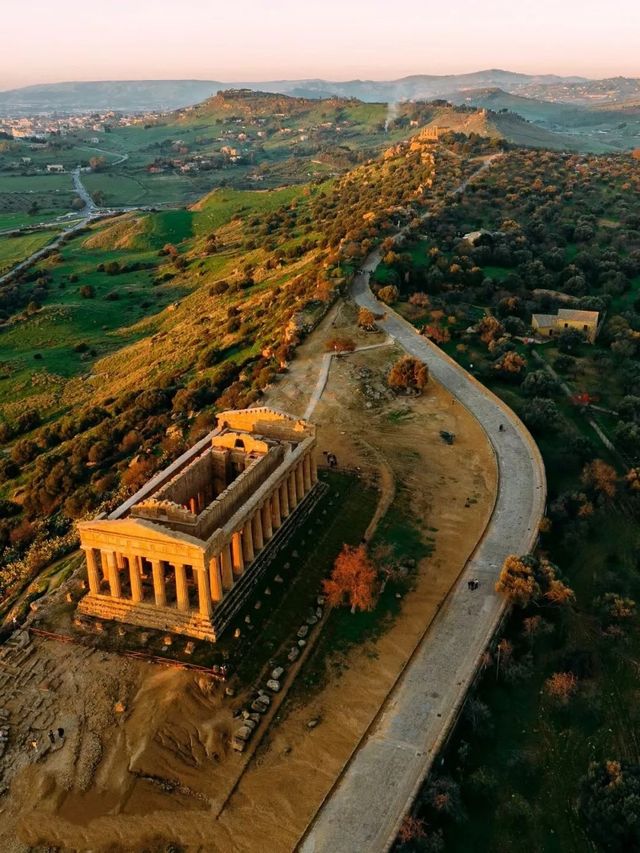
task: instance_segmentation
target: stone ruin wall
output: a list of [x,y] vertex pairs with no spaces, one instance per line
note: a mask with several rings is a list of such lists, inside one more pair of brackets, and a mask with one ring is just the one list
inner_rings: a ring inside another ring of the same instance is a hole
[[249,432],[283,441],[294,441],[299,442],[311,433],[309,425],[301,419],[287,416],[265,407],[256,407],[251,409],[222,412],[218,419],[221,425],[227,424],[230,429]]
[[152,498],[141,502],[135,506],[131,516],[156,521],[168,522],[177,529],[187,532],[192,531],[197,519],[196,515],[186,508],[169,500],[157,500]]
[[209,538],[214,531],[225,524],[228,519],[237,511],[280,465],[284,458],[286,449],[282,446],[275,446],[266,454],[254,460],[224,491],[219,494],[214,502],[202,512],[198,519],[195,534],[198,538],[205,540]]
[[153,496],[157,501],[170,501],[179,505],[186,505],[191,497],[199,492],[205,492],[212,489],[212,480],[215,480],[210,448],[198,457],[160,488]]

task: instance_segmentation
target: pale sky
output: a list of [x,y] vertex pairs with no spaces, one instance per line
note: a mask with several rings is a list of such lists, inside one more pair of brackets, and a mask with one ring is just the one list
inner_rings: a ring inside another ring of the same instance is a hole
[[589,77],[640,76],[640,2],[634,0],[399,0],[153,0],[0,0],[0,90],[32,83],[71,80],[196,78],[226,81],[254,81],[284,78],[323,77],[335,80],[356,78],[389,79],[410,74],[443,74],[497,68],[533,73],[577,74]]

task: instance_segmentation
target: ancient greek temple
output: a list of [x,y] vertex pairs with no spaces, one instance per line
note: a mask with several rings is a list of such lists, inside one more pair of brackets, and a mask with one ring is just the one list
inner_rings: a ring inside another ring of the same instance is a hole
[[310,423],[267,407],[220,413],[216,428],[109,515],[78,523],[81,546],[86,556],[89,592],[78,605],[79,614],[114,620],[214,641],[246,599],[262,553],[271,547],[318,488],[315,427]]

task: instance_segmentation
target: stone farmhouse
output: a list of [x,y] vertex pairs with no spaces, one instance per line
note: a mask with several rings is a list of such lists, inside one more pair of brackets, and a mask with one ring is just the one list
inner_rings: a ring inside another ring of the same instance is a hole
[[582,332],[589,343],[594,343],[598,334],[599,312],[573,309],[559,309],[556,315],[540,314],[532,314],[532,329],[543,337],[551,337],[561,334],[564,330],[573,329]]
[[142,626],[215,641],[247,598],[282,537],[320,490],[314,453],[317,441],[313,424],[267,407],[219,413],[216,428],[109,515],[78,523],[81,546],[86,556],[89,590],[77,607],[79,614]]

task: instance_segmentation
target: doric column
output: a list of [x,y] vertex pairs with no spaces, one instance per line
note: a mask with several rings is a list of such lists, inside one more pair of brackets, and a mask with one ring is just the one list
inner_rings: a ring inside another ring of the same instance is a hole
[[218,602],[222,600],[223,596],[223,587],[221,567],[221,560],[220,556],[215,556],[211,558],[209,565],[209,579],[211,595],[211,600],[214,602]]
[[295,474],[297,497],[299,503],[304,496],[306,491],[304,482],[303,465],[302,459],[297,466],[295,470]]
[[86,560],[88,582],[90,593],[95,594],[100,594],[100,571],[96,554],[95,549],[87,547],[84,548]]
[[290,513],[288,483],[286,479],[280,486],[280,491],[279,495],[280,499],[280,506],[281,516],[284,520]]
[[203,566],[195,569],[197,580],[199,608],[199,615],[205,619],[210,619],[212,615],[212,609],[211,590],[208,570]]
[[289,475],[287,480],[290,511],[293,511],[297,505],[298,501],[297,491],[296,486],[296,476],[294,470]]
[[231,546],[232,552],[232,563],[234,575],[238,576],[242,574],[244,570],[244,561],[242,545],[242,536],[241,531],[235,531],[232,536],[232,542]]
[[119,599],[121,598],[121,591],[120,578],[115,553],[110,551],[106,553],[106,556],[111,597]]
[[191,497],[189,500],[189,508],[191,512],[197,515],[198,514],[198,510],[197,501],[196,497]]
[[314,486],[318,481],[317,464],[315,454],[313,451],[310,455],[311,471],[311,481]]
[[245,523],[242,533],[243,555],[245,563],[251,563],[255,557],[253,541],[253,536],[251,520],[250,520]]
[[175,563],[175,570],[176,588],[177,606],[178,610],[187,611],[190,609],[189,604],[189,597],[186,576],[186,570],[184,565],[180,563]]
[[131,589],[131,598],[134,603],[137,603],[143,600],[143,594],[140,574],[140,570],[137,557],[133,555],[127,555]]
[[272,511],[272,525],[273,531],[277,530],[282,524],[282,514],[280,497],[281,491],[280,485],[273,493],[270,500]]
[[107,560],[107,556],[105,551],[100,550],[99,554],[100,556],[100,560],[102,571],[102,578],[108,581],[109,579],[109,572]]
[[220,556],[223,587],[224,591],[231,589],[234,584],[233,571],[232,567],[233,563],[231,550],[231,546],[228,542],[222,548]]
[[166,596],[165,578],[164,569],[164,562],[160,560],[153,560],[152,565],[153,581],[155,602],[156,606],[165,607],[167,603]]
[[304,458],[302,463],[303,471],[303,476],[305,493],[309,492],[312,487],[311,474],[311,464],[310,455],[311,454],[307,453]]
[[251,522],[253,526],[252,530],[253,536],[254,551],[259,552],[264,546],[264,542],[262,520],[262,513],[260,508],[254,514]]
[[266,542],[272,538],[273,534],[272,509],[272,500],[268,498],[261,508],[262,522],[263,540]]

